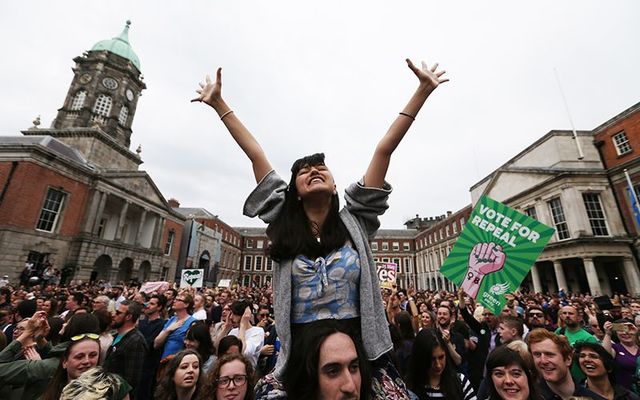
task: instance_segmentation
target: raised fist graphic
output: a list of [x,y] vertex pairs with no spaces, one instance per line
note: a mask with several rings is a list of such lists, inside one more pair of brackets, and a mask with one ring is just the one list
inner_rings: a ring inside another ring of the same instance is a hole
[[474,246],[469,256],[467,272],[461,286],[467,294],[473,298],[476,297],[482,282],[486,274],[498,271],[503,268],[506,260],[506,256],[501,247],[492,242],[490,243],[479,243]]

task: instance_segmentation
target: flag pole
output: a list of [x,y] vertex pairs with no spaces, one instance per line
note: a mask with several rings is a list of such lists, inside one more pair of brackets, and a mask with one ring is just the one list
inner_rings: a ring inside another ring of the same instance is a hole
[[553,68],[554,73],[563,101],[568,118],[572,129],[573,135],[574,140],[575,140],[578,152],[578,159],[581,160],[585,157],[584,156],[581,146],[579,142],[578,137],[571,115],[564,93],[558,74],[556,68]]

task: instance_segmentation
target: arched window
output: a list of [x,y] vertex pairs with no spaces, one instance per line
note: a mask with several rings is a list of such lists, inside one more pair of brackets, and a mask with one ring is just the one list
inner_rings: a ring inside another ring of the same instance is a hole
[[127,122],[128,116],[128,112],[129,112],[127,107],[123,106],[121,109],[118,117],[120,125],[125,126]]
[[101,116],[106,117],[109,115],[112,103],[112,98],[106,95],[102,94],[98,96],[93,109],[94,113]]
[[77,92],[72,102],[71,106],[71,110],[75,110],[74,111],[82,109],[84,105],[87,93],[86,91],[82,90],[78,92]]

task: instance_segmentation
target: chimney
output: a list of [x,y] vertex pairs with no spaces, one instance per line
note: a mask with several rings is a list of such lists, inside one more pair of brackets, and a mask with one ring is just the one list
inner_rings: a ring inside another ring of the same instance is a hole
[[171,198],[168,201],[168,205],[172,208],[179,208],[180,206],[180,204],[177,199]]

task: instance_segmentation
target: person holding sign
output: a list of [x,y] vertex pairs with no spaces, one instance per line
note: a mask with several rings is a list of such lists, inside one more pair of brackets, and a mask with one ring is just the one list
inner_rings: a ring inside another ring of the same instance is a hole
[[[245,203],[244,214],[251,217],[258,216],[268,224],[267,233],[271,241],[270,257],[279,264],[274,270],[275,318],[282,345],[274,375],[274,386],[280,383],[293,343],[304,335],[305,325],[317,320],[335,319],[357,332],[363,343],[369,360],[377,360],[377,378],[397,382],[393,377],[397,373],[386,355],[392,348],[378,281],[369,243],[379,226],[378,217],[388,208],[387,199],[392,189],[385,179],[392,154],[408,130],[429,95],[442,83],[448,81],[438,69],[438,63],[430,68],[423,62],[421,69],[407,59],[407,65],[419,80],[418,88],[377,146],[363,179],[347,188],[345,193],[346,207],[340,210],[335,181],[324,161],[324,154],[319,153],[299,159],[293,165],[289,184],[275,172],[260,145],[225,102],[221,94],[222,80],[221,69],[218,68],[215,83],[208,77],[197,91],[198,96],[191,101],[206,103],[216,111],[234,139],[251,161],[255,178],[258,185]],[[398,387],[399,398],[408,398],[405,387]]]

